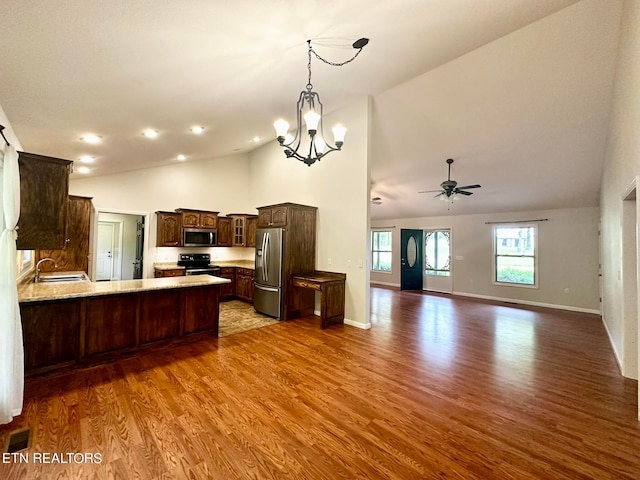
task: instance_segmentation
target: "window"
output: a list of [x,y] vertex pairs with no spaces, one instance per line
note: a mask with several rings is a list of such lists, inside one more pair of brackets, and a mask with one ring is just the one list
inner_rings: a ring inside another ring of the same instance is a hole
[[519,226],[511,225],[494,226],[494,283],[537,287],[537,226],[533,225]]
[[425,272],[427,275],[450,276],[450,230],[427,230],[425,233]]
[[374,231],[372,234],[372,270],[386,272],[391,272],[392,258],[392,231]]

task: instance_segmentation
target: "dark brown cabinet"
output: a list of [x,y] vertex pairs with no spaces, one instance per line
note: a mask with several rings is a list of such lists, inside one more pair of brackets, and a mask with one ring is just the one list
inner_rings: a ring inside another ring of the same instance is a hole
[[258,217],[254,215],[251,216],[247,216],[245,225],[246,231],[245,235],[246,239],[246,247],[256,247],[256,233],[258,221]]
[[84,351],[81,351],[82,356],[89,356],[136,346],[136,329],[138,305],[138,294],[126,294],[124,295],[112,295],[85,299],[86,319],[84,342]]
[[20,306],[24,351],[25,371],[46,371],[75,363],[79,355],[79,332],[81,305],[79,300],[69,300],[67,301],[44,302],[31,304],[24,304]]
[[242,268],[236,268],[236,286],[235,291],[236,297],[253,303],[254,295],[254,270],[250,269]]
[[215,331],[217,336],[219,321],[219,289],[204,288],[194,287],[195,288],[183,289],[181,303],[182,310],[184,313],[184,335],[206,331]]
[[156,246],[161,247],[171,247],[182,246],[182,229],[181,216],[179,213],[169,212],[162,212],[156,212],[157,228],[157,237]]
[[183,276],[185,275],[185,270],[183,269],[178,268],[174,269],[161,269],[157,268],[155,269],[154,270],[154,278],[170,277]]
[[23,152],[19,152],[20,188],[20,215],[18,223],[18,230],[17,249],[22,250],[51,249],[62,249],[65,245],[65,233],[67,221],[69,177],[72,166],[72,161]]
[[231,298],[235,295],[236,287],[236,276],[235,267],[221,267],[221,271],[219,277],[228,279],[232,282],[229,284],[225,283],[220,285],[220,299],[226,299]]
[[257,226],[258,228],[279,227],[285,227],[287,224],[287,218],[289,206],[295,204],[280,204],[272,206],[258,208],[258,215]]
[[213,229],[217,228],[218,212],[214,212],[188,209],[177,209],[176,211],[181,214],[182,220],[182,228],[198,228]]
[[217,242],[217,246],[226,247],[232,247],[232,218],[228,217],[218,217]]
[[57,250],[36,250],[34,255],[36,262],[44,258],[53,258],[57,264],[57,268],[52,262],[45,262],[40,266],[41,271],[83,271],[88,273],[89,249],[89,235],[91,220],[91,216],[93,209],[91,198],[76,196],[69,196],[68,200],[65,242],[64,248]]
[[175,290],[150,292],[140,297],[139,340],[140,345],[178,336],[179,332],[180,309],[179,296],[179,291]]

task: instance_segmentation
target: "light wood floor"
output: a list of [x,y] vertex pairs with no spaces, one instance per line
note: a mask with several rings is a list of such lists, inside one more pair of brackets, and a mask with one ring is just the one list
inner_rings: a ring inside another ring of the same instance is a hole
[[[1,479],[165,479],[293,478],[298,479],[640,479],[640,425],[637,421],[636,382],[621,377],[599,316],[372,288],[372,330],[366,331],[342,325],[319,331],[313,319],[285,322],[215,340],[202,341],[55,378],[28,381],[24,414],[0,431],[3,442],[7,432],[27,426],[33,429],[29,463],[0,463]],[[100,453],[102,464],[46,464],[33,462],[33,454],[42,453]]]

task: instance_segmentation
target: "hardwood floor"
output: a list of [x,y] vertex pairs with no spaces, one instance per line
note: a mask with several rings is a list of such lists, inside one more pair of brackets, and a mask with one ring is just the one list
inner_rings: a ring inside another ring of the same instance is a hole
[[[24,413],[9,426],[0,427],[0,438],[5,441],[6,433],[26,427],[32,428],[31,446],[22,462],[2,456],[0,473],[4,479],[154,479],[158,478],[229,479],[239,478],[352,479],[640,479],[640,425],[637,420],[637,382],[621,377],[599,316],[378,288],[372,288],[372,329],[367,331],[342,325],[320,330],[313,319],[294,320],[218,339],[210,339],[53,378],[28,380]],[[47,454],[101,454],[99,463],[43,463]]]

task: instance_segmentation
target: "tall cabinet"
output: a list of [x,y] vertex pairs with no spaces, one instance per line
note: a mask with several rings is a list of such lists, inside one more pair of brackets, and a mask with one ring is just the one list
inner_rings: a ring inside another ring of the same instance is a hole
[[93,211],[92,198],[70,195],[67,201],[67,214],[64,245],[63,249],[47,250],[40,249],[35,251],[35,262],[43,258],[52,258],[56,261],[57,267],[51,262],[45,262],[40,266],[41,271],[81,271],[88,272],[88,267],[90,252],[89,238],[90,232],[91,216]]
[[317,207],[303,205],[292,203],[283,203],[258,208],[257,229],[278,227],[283,228],[284,248],[282,293],[284,305],[283,320],[288,320],[297,318],[314,310],[315,292],[307,289],[292,288],[291,281],[292,276],[315,271],[316,263],[316,227]]

